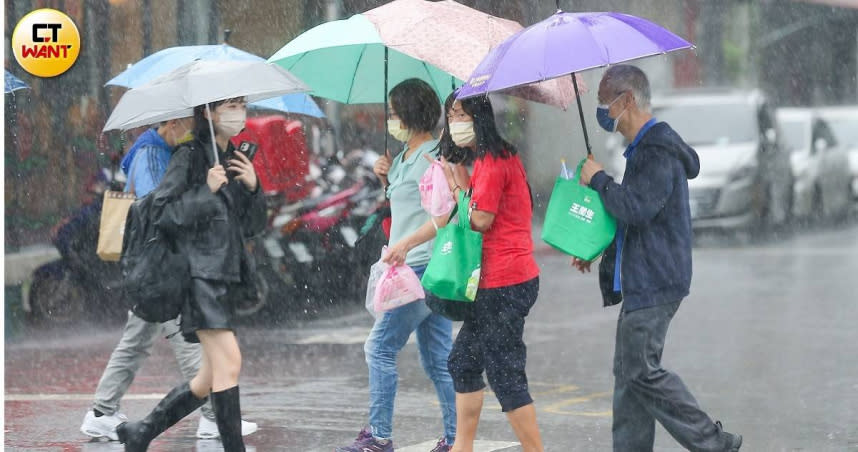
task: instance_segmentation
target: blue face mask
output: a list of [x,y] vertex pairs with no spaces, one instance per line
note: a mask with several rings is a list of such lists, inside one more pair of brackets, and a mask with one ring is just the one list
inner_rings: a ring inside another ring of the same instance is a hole
[[623,94],[620,94],[610,103],[606,105],[604,104],[597,106],[596,113],[596,119],[600,126],[605,130],[611,133],[616,132],[619,118],[625,113],[625,109],[615,118],[611,118],[609,115],[609,110],[611,105],[621,98]]

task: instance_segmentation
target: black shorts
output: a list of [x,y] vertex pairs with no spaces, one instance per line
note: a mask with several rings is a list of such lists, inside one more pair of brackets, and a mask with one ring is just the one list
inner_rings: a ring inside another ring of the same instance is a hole
[[506,287],[478,290],[472,316],[465,321],[454,343],[448,362],[448,367],[457,393],[468,393],[481,390],[486,387],[482,375],[485,370],[490,385],[505,412],[527,405],[533,401],[529,393],[525,370],[526,360],[526,347],[523,340],[525,318],[536,301],[539,289],[539,277],[523,283]]

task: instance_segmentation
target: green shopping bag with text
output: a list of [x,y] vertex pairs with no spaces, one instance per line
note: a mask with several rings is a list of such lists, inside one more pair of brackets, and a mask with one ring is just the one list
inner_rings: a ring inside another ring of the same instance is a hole
[[579,163],[573,178],[569,179],[562,176],[557,179],[549,201],[542,233],[542,240],[562,252],[587,261],[591,261],[600,255],[613,241],[616,231],[616,221],[605,209],[597,191],[579,183],[581,169],[586,159]]
[[470,196],[460,192],[457,210],[458,220],[438,229],[434,243],[432,256],[421,280],[423,287],[437,297],[442,299],[466,302],[474,301],[479,283],[480,277],[482,250],[482,234],[471,229],[469,212]]

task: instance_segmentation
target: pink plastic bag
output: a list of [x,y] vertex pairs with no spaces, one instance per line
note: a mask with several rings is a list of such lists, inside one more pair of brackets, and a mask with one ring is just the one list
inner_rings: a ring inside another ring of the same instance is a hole
[[451,192],[443,170],[442,164],[436,160],[430,166],[423,175],[419,182],[419,189],[421,197],[421,204],[426,211],[433,217],[439,217],[449,214],[456,205]]
[[390,267],[390,265],[382,261],[387,251],[387,246],[383,246],[381,254],[381,258],[371,266],[367,286],[367,292],[365,298],[365,307],[369,313],[375,317],[378,317],[378,313],[375,308],[376,291],[378,284],[383,278],[385,274]]
[[394,309],[417,300],[425,298],[425,293],[418,277],[411,267],[403,264],[388,267],[378,282],[374,294],[374,308],[376,312],[382,312]]

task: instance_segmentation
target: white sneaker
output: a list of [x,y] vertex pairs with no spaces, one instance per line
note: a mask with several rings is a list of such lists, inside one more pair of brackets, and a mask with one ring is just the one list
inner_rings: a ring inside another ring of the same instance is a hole
[[[216,422],[208,419],[204,416],[200,416],[200,419],[196,436],[200,439],[216,439],[220,437]],[[241,422],[242,432],[242,436],[246,436],[255,433],[258,429],[258,425],[255,423],[242,420]]]
[[118,413],[96,417],[93,411],[89,410],[86,414],[83,422],[80,428],[81,433],[94,438],[102,438],[106,437],[110,440],[114,441],[118,441],[118,437],[116,431],[116,427],[120,424],[128,420],[124,414]]

